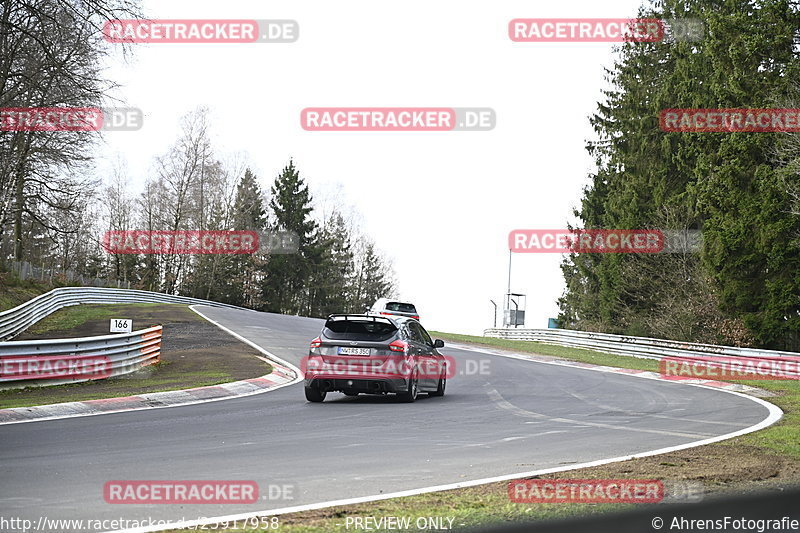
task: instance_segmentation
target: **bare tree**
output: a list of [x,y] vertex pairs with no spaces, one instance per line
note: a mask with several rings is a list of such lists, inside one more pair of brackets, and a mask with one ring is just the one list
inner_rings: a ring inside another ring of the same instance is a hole
[[[202,219],[201,213],[203,209],[206,166],[207,159],[212,156],[210,142],[208,135],[208,111],[204,108],[200,108],[183,116],[181,135],[168,152],[156,159],[156,180],[164,189],[164,195],[157,204],[161,207],[157,213],[157,229],[172,231],[196,229],[192,224]],[[187,255],[164,255],[163,290],[168,293],[175,293],[188,260]]]
[[[31,107],[99,107],[106,93],[114,84],[104,79],[101,72],[100,61],[105,49],[100,37],[100,28],[104,20],[111,18],[132,18],[138,16],[138,3],[131,0],[3,0],[0,6],[0,108]],[[6,244],[10,239],[13,256],[20,261],[23,257],[23,226],[32,222],[38,224],[56,241],[64,226],[56,222],[65,213],[80,211],[84,193],[92,189],[93,182],[81,178],[89,161],[88,150],[97,135],[88,132],[50,131],[27,131],[13,129],[0,132],[0,237]],[[47,219],[42,218],[48,213],[54,215]],[[8,229],[13,231],[9,240]]]
[[[111,177],[107,185],[103,188],[102,201],[104,208],[104,218],[103,231],[126,231],[134,229],[134,221],[135,199],[130,192],[130,185],[127,174],[127,166],[124,160],[118,158],[114,163],[111,172]],[[131,281],[136,281],[136,269],[139,257],[135,254],[114,254],[111,258],[110,265],[113,276],[116,280]],[[98,240],[103,241],[103,235],[98,235]]]

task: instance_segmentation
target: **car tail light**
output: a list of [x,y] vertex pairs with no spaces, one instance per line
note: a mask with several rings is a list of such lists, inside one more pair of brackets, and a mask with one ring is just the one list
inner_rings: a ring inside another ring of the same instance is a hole
[[389,316],[393,316],[393,313],[387,312],[380,312],[381,315]]
[[391,343],[388,346],[391,351],[400,352],[405,353],[409,345],[405,342],[400,340],[396,340]]
[[419,316],[417,315],[412,315],[412,318],[418,320],[419,320]]
[[320,347],[322,343],[320,338],[318,337],[311,341],[310,346],[311,349]]

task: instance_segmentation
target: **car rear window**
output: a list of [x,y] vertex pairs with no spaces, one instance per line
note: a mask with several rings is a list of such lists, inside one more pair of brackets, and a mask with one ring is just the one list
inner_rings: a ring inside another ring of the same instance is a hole
[[389,311],[408,313],[416,314],[417,310],[413,304],[404,303],[396,302],[390,302],[386,304],[386,310]]
[[379,341],[385,340],[394,335],[397,330],[396,326],[388,320],[356,319],[330,319],[326,322],[323,334],[330,339],[343,340],[356,340]]

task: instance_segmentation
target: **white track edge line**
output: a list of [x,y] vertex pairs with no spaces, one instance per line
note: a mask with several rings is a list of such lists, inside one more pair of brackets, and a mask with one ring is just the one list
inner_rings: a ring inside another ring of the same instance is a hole
[[248,339],[217,322],[196,309],[195,310],[196,305],[202,305],[200,304],[195,305],[190,305],[189,308],[194,312],[232,336],[249,345],[264,354],[270,359],[279,364],[289,368],[295,373],[295,379],[287,384],[292,384],[302,380],[302,371],[294,365],[284,360],[273,354],[264,348],[256,344]]
[[[242,520],[260,516],[270,516],[321,509],[322,508],[380,501],[393,498],[410,496],[469,487],[496,482],[592,467],[639,458],[653,456],[710,444],[758,431],[775,423],[782,418],[784,413],[779,407],[760,398],[734,391],[697,384],[683,383],[670,380],[661,380],[666,383],[673,383],[718,391],[746,398],[759,404],[766,408],[769,414],[764,420],[752,426],[722,435],[678,445],[642,452],[635,454],[560,467],[516,473],[449,484],[432,486],[390,493],[323,502],[282,508],[206,518],[201,520],[183,521],[163,526],[143,527],[110,531],[106,533],[147,533],[212,524],[228,521]],[[605,372],[611,372],[605,369],[580,367],[561,363],[540,361],[500,354],[495,354],[464,348],[456,348],[468,351],[472,351],[538,363]],[[654,379],[644,375],[621,373],[617,375]]]

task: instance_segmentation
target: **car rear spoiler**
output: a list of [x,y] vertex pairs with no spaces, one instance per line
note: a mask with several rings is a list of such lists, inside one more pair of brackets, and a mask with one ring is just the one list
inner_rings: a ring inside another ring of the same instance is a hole
[[393,321],[387,317],[383,316],[368,315],[362,314],[332,314],[327,317],[326,322],[331,320],[340,319],[347,320],[351,318],[363,320],[364,319],[369,319],[373,321],[378,321],[378,320],[390,323],[390,324],[395,325]]

